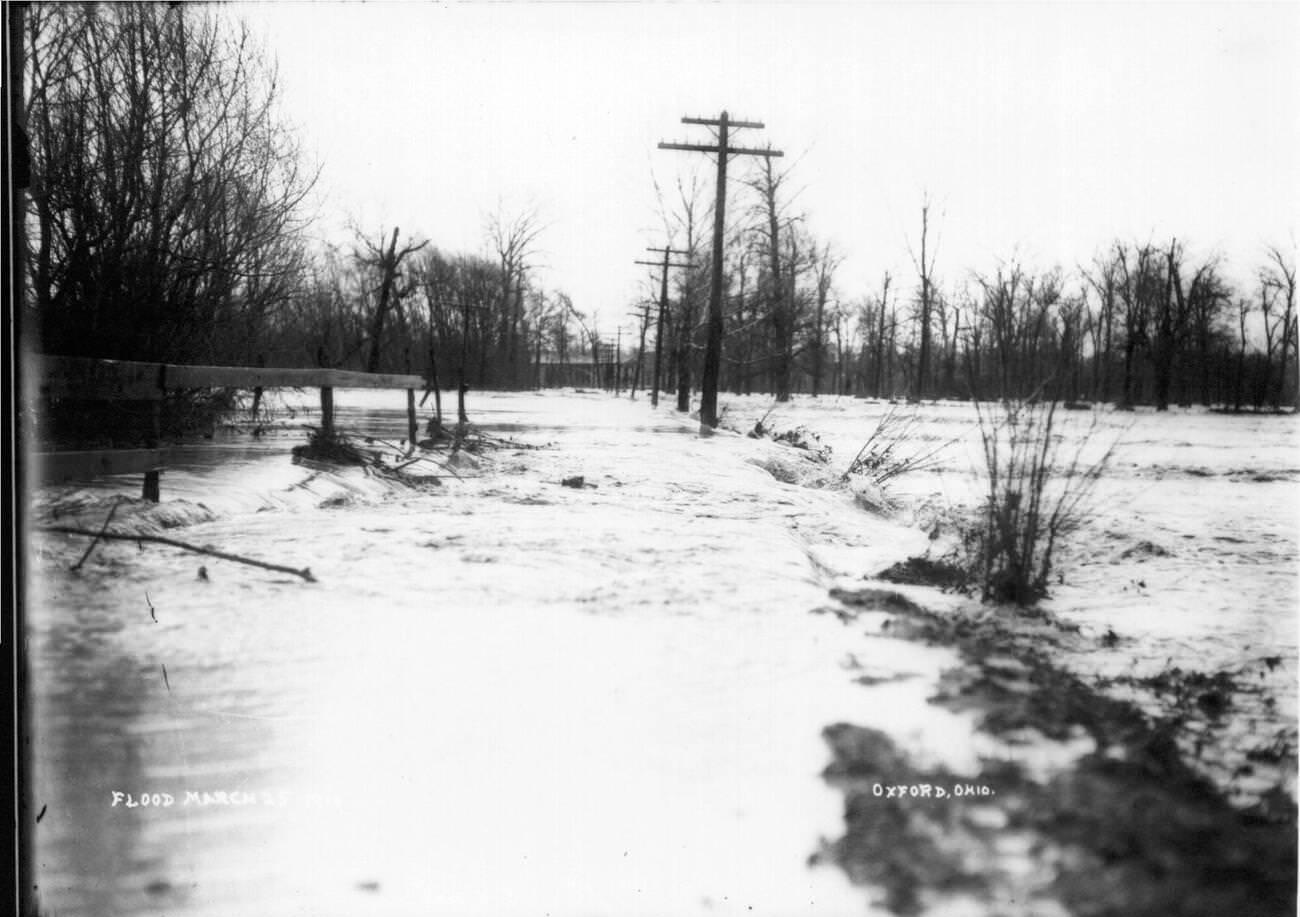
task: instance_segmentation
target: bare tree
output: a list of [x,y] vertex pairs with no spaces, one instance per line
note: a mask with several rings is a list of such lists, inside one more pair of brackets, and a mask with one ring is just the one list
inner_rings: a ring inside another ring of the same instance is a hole
[[1165,257],[1164,294],[1154,300],[1154,321],[1155,331],[1151,343],[1151,354],[1154,372],[1154,392],[1156,411],[1164,411],[1168,409],[1174,366],[1182,340],[1188,314],[1180,277],[1182,266],[1183,252],[1176,239],[1172,239]]
[[1112,358],[1114,330],[1114,319],[1117,307],[1118,271],[1116,259],[1099,256],[1094,258],[1093,269],[1080,271],[1085,283],[1085,295],[1087,287],[1094,290],[1098,299],[1098,306],[1090,323],[1092,344],[1093,364],[1092,397],[1097,400],[1106,401],[1110,399],[1110,373]]
[[679,178],[676,185],[678,204],[667,219],[669,239],[683,238],[687,262],[691,265],[678,276],[678,310],[673,322],[674,330],[673,364],[677,385],[676,410],[683,413],[689,412],[696,333],[698,329],[699,306],[709,275],[710,264],[701,262],[700,226],[705,217],[705,205],[701,200],[702,190],[698,174],[692,172],[689,183]]
[[917,367],[916,385],[913,400],[919,400],[924,397],[926,381],[929,372],[931,341],[931,316],[933,304],[933,277],[935,258],[935,253],[931,247],[927,255],[929,237],[929,213],[930,205],[928,199],[923,202],[921,213],[922,223],[919,261],[914,253],[913,262],[918,272],[920,283],[918,310],[919,334],[919,349]]
[[31,210],[37,232],[31,258],[33,287],[46,348],[67,353],[145,359],[247,357],[265,323],[286,305],[303,272],[300,206],[315,177],[302,171],[297,143],[278,117],[276,71],[257,51],[247,31],[206,9],[176,4],[32,5],[27,28],[34,181]]
[[1177,304],[1181,336],[1195,346],[1195,360],[1198,377],[1198,393],[1202,404],[1211,404],[1210,379],[1211,349],[1219,331],[1218,325],[1222,314],[1231,299],[1231,291],[1218,273],[1218,259],[1211,257],[1197,268],[1185,290],[1181,274],[1181,266],[1176,259],[1169,265]]
[[812,255],[816,299],[810,344],[811,356],[812,395],[817,396],[821,394],[821,386],[824,369],[828,317],[827,305],[836,270],[843,259],[832,248],[828,241],[819,250],[815,249]]
[[[772,325],[774,393],[778,402],[788,401],[791,394],[791,372],[793,367],[795,326],[792,279],[785,267],[797,265],[799,241],[785,238],[792,221],[787,215],[783,189],[789,177],[789,171],[778,172],[769,157],[761,161],[757,175],[747,183],[760,197],[758,232],[763,239],[767,265],[767,284],[768,315]],[[785,239],[785,251],[781,248]]]
[[409,242],[398,252],[399,227],[394,228],[386,248],[381,231],[378,245],[357,234],[366,251],[354,250],[354,257],[358,263],[366,266],[379,278],[378,299],[371,321],[369,336],[370,346],[365,366],[367,372],[375,373],[379,371],[381,359],[384,328],[391,304],[409,290],[400,291],[396,289],[402,262],[408,256],[421,250],[429,244],[428,240],[418,243]]
[[504,381],[511,385],[518,385],[520,378],[518,330],[523,317],[523,298],[524,276],[528,270],[530,258],[535,254],[535,244],[544,227],[540,222],[536,211],[530,208],[512,216],[505,215],[499,207],[497,212],[488,218],[487,232],[490,243],[498,259],[501,275],[501,290],[498,338],[502,349],[498,359],[506,375]]
[[1238,300],[1237,307],[1238,329],[1238,342],[1234,383],[1233,402],[1235,411],[1240,412],[1243,406],[1246,356],[1248,341],[1247,325],[1250,313],[1252,309],[1249,299],[1243,297]]
[[1019,264],[1012,261],[1009,265],[999,266],[993,278],[977,276],[977,280],[983,289],[982,314],[991,335],[991,344],[998,369],[998,396],[1009,399],[1014,393],[1013,388],[1024,330],[1023,314],[1026,310],[1025,275]]
[[[1265,384],[1272,406],[1279,410],[1290,380],[1288,374],[1288,358],[1296,343],[1296,267],[1294,261],[1288,262],[1280,247],[1271,247],[1268,251],[1268,263],[1260,271],[1260,304],[1266,339],[1265,368]],[[1275,347],[1279,350],[1280,370],[1276,385],[1272,381],[1271,362]]]
[[961,335],[961,309],[956,300],[940,293],[934,297],[934,312],[937,317],[940,331],[940,347],[939,352],[941,373],[938,393],[945,395],[952,395],[956,388],[956,369],[958,341]]
[[1059,346],[1059,368],[1055,375],[1057,381],[1055,391],[1056,396],[1067,400],[1077,399],[1081,390],[1080,376],[1083,360],[1083,345],[1088,333],[1089,316],[1083,295],[1064,297],[1058,304],[1056,316],[1060,331]]
[[886,359],[887,347],[892,354],[892,340],[896,326],[896,312],[890,301],[890,290],[892,278],[889,272],[885,272],[882,278],[881,293],[876,303],[876,321],[874,339],[873,380],[873,394],[877,397],[881,397],[884,391],[883,386],[889,379],[886,373]]
[[1155,302],[1159,299],[1164,283],[1156,250],[1149,244],[1137,247],[1131,252],[1124,244],[1116,242],[1114,256],[1124,327],[1123,356],[1123,384],[1120,404],[1121,408],[1131,408],[1136,400],[1135,360],[1139,349],[1150,347],[1149,328]]

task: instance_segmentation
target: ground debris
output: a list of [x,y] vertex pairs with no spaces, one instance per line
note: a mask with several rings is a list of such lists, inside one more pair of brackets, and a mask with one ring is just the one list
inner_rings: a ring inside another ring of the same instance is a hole
[[767,426],[766,422],[773,409],[769,409],[746,435],[753,439],[766,439],[802,450],[810,458],[823,463],[828,462],[832,453],[831,447],[822,443],[817,434],[810,431],[802,425],[783,431]]
[[[453,452],[444,459],[435,450],[409,445],[405,440],[396,443],[374,437],[340,431],[328,435],[313,427],[308,442],[294,447],[291,454],[295,463],[319,470],[327,470],[332,466],[361,467],[367,475],[378,477],[390,482],[417,489],[440,486],[441,476],[415,467],[426,462],[454,477],[464,477],[457,469],[465,466],[463,453]],[[471,462],[471,467],[477,467],[477,463]]]
[[933,586],[944,590],[967,591],[970,586],[970,574],[957,565],[941,560],[934,560],[927,557],[914,556],[894,564],[877,574],[877,578],[893,583],[909,585],[920,585]]
[[844,606],[843,611],[832,608],[842,620],[849,621],[866,611],[889,612],[900,612],[915,615],[924,615],[929,613],[912,600],[898,592],[886,589],[870,588],[848,590],[838,589],[831,589],[830,596]]
[[[979,728],[1014,748],[1018,737],[1036,734],[1062,743],[1086,734],[1093,741],[1070,764],[1033,776],[1010,760],[984,760],[977,776],[918,766],[884,733],[841,722],[823,731],[834,757],[823,777],[845,794],[845,835],[824,845],[816,857],[839,864],[853,881],[883,889],[888,908],[903,915],[924,913],[930,904],[975,897],[981,912],[1013,915],[1070,914],[1123,917],[1130,915],[1270,915],[1295,912],[1297,853],[1295,802],[1279,787],[1265,793],[1250,810],[1236,810],[1221,790],[1195,770],[1179,745],[1180,718],[1151,719],[1133,704],[1107,696],[1054,664],[1044,637],[1073,638],[1047,618],[1024,621],[981,609],[938,614],[899,594],[879,589],[831,592],[851,621],[857,609],[890,610],[896,617],[890,635],[955,647],[965,664],[945,674],[932,703],[979,714]],[[1149,689],[1173,693],[1204,716],[1240,685],[1232,673],[1199,674],[1172,670],[1143,680]],[[1286,734],[1255,750],[1258,760],[1285,759],[1293,737]],[[976,794],[937,796],[934,787],[974,787]],[[909,788],[905,796],[889,796],[892,785]],[[914,796],[911,787],[931,787],[929,796]],[[994,808],[999,818],[974,815],[980,809]],[[998,854],[1015,837],[1015,855]]]

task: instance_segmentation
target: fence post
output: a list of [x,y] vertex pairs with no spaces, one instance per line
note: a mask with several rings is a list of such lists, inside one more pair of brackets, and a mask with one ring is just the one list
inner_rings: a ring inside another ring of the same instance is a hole
[[[145,472],[142,491],[142,499],[155,503],[160,502],[160,472],[157,468]],[[152,434],[147,444],[150,449],[157,449],[161,439],[161,402],[156,400],[152,402]]]
[[320,391],[321,403],[321,433],[323,437],[329,438],[334,435],[333,399],[333,386],[322,386]]
[[415,393],[414,389],[407,389],[407,405],[409,441],[411,448],[415,448],[418,429],[416,410]]

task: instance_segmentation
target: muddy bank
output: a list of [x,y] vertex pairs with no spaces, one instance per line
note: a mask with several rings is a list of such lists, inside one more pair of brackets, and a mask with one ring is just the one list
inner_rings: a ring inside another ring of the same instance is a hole
[[[938,615],[895,591],[870,589],[833,592],[834,612],[851,627],[872,621],[872,635],[954,647],[964,665],[946,674],[931,703],[976,713],[980,731],[998,751],[982,758],[979,774],[955,774],[916,762],[888,734],[842,722],[823,730],[833,758],[823,776],[845,796],[845,835],[824,844],[813,860],[838,864],[853,881],[879,889],[884,906],[903,916],[955,907],[991,915],[1275,915],[1296,913],[1296,804],[1280,789],[1262,795],[1254,807],[1239,811],[1187,762],[1175,739],[1177,721],[1148,719],[1135,705],[1109,697],[1052,663],[1052,645],[1069,634],[1047,619],[1028,623],[982,609]],[[1055,749],[1055,764],[1041,767],[1044,749]]]

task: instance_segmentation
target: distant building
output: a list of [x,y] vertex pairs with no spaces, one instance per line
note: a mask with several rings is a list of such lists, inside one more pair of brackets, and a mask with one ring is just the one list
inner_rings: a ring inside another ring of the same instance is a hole
[[[579,388],[614,388],[616,371],[620,387],[630,385],[635,373],[637,361],[636,353],[623,353],[621,361],[616,362],[615,346],[602,344],[599,350],[599,362],[593,361],[590,350],[577,354],[566,354],[563,360],[556,353],[542,353],[537,366],[537,383],[540,388],[574,387]],[[648,351],[642,358],[641,386],[645,387],[650,382],[646,367],[653,367],[654,353]]]

